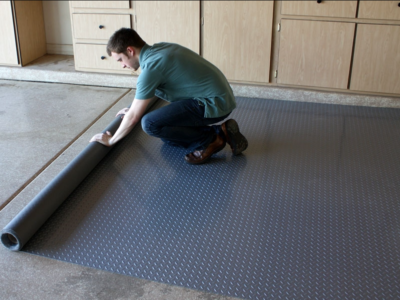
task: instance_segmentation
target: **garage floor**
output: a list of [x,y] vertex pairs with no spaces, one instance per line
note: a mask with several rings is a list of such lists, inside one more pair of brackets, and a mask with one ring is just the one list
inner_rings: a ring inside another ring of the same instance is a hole
[[[6,227],[7,223],[76,156],[85,148],[90,138],[96,133],[101,132],[120,109],[129,105],[134,97],[134,91],[122,88],[109,88],[47,83],[0,80],[0,125],[3,137],[0,141],[0,163],[1,175],[0,188],[2,192],[0,196],[0,228]],[[0,299],[166,299],[231,299],[228,298],[116,274],[45,258],[21,252],[11,252],[1,245],[0,250]]]
[[[92,135],[103,130],[119,109],[130,104],[135,92],[126,88],[96,87],[63,84],[26,82],[7,80],[0,80],[0,127],[5,138],[0,141],[1,190],[0,201],[0,228],[2,228],[43,188],[76,156],[84,149]],[[187,299],[234,299],[227,297],[206,293],[116,274],[20,252],[12,252],[0,246],[0,278],[1,284],[0,299]],[[374,97],[374,103],[398,107],[399,99],[384,97]],[[306,93],[302,91],[290,90],[285,93],[294,98],[297,92],[300,99],[307,96],[318,98],[318,93]],[[321,98],[328,99],[331,103],[333,98],[343,99],[343,94],[321,93]],[[12,80],[14,75],[25,68],[3,68]],[[62,76],[70,76],[60,69],[60,81]],[[357,96],[354,104],[362,100],[363,96]],[[26,67],[27,74],[35,69]],[[370,96],[365,96],[365,101],[372,101]]]

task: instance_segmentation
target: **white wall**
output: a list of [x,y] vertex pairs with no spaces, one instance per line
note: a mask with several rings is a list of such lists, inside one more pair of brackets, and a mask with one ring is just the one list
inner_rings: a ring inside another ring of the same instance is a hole
[[46,38],[47,48],[47,54],[54,54],[73,55],[73,46],[70,15],[69,12],[69,1],[43,1],[43,6],[44,18]]

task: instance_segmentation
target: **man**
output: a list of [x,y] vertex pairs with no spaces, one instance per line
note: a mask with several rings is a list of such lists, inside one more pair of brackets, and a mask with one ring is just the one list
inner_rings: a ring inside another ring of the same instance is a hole
[[[201,164],[207,161],[211,156],[224,148],[227,142],[231,147],[233,154],[237,155],[244,151],[248,145],[246,138],[240,133],[237,122],[231,119],[220,125],[211,125],[226,119],[236,106],[235,98],[228,82],[220,70],[200,56],[192,51],[177,44],[161,43],[148,46],[133,29],[121,28],[112,35],[107,46],[108,55],[111,56],[124,67],[136,71],[140,66],[142,71],[138,78],[135,98],[130,108],[123,109],[118,113],[123,119],[118,129],[113,136],[109,133],[95,135],[90,141],[96,141],[107,146],[111,146],[126,136],[140,119],[144,131],[149,135],[160,138],[167,144],[185,148],[189,152],[184,159],[188,164]],[[158,97],[170,102],[170,104],[144,115],[147,107],[154,96]]]

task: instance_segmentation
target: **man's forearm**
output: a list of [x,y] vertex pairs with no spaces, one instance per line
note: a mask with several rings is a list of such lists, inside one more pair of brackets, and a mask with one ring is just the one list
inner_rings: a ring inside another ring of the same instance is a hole
[[113,145],[126,136],[133,128],[137,123],[138,121],[138,119],[134,117],[129,116],[129,112],[124,118],[121,123],[119,127],[113,136],[110,140],[110,145]]

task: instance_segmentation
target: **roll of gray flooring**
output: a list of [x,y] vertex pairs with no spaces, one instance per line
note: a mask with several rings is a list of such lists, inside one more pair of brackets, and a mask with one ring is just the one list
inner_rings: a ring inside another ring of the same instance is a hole
[[[87,147],[72,161],[14,218],[1,232],[1,240],[4,246],[11,250],[16,251],[21,250],[24,245],[45,222],[63,202],[76,188],[101,160],[105,157],[112,147],[105,146],[99,143],[89,143]],[[117,116],[107,127],[103,132],[110,131],[113,135],[121,122],[121,118]]]

